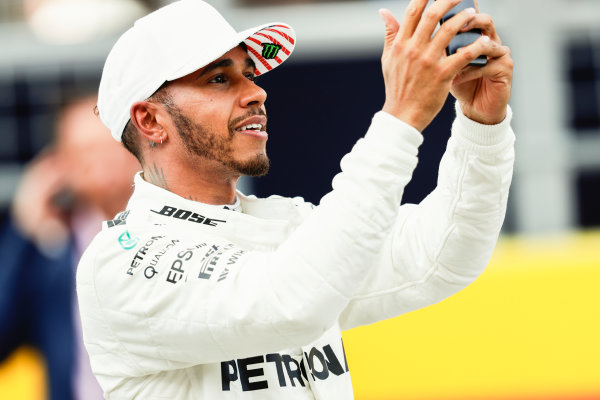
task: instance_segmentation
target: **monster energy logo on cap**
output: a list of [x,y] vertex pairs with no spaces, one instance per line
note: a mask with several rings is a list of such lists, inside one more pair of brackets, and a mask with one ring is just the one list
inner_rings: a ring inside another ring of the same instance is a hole
[[281,46],[276,44],[270,43],[262,43],[263,48],[262,53],[262,57],[266,59],[274,59],[277,55],[279,51],[281,48]]

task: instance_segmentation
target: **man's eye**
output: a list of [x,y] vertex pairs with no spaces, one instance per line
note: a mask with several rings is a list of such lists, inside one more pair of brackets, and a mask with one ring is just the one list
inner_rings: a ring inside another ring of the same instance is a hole
[[256,79],[256,75],[253,73],[246,73],[245,75],[248,80],[249,78],[249,80],[254,82]]
[[221,74],[220,74],[216,76],[209,81],[211,83],[225,83],[227,80],[225,76]]

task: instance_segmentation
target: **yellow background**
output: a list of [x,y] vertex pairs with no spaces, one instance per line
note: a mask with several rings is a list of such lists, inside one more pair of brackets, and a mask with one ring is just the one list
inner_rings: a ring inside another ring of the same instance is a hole
[[357,399],[501,399],[520,398],[553,399],[600,398],[600,233],[585,233],[574,235],[529,239],[506,238],[501,240],[487,269],[477,281],[460,293],[436,305],[397,318],[347,332],[343,336]]

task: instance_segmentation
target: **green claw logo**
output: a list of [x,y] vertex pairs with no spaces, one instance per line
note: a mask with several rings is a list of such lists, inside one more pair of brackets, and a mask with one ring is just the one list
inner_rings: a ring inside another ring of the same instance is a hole
[[266,59],[274,59],[277,55],[281,48],[281,46],[276,44],[270,43],[262,43],[263,48],[262,53],[262,57]]
[[137,238],[132,238],[129,232],[125,231],[119,236],[118,240],[121,247],[125,250],[129,250],[133,248],[137,245],[139,239]]

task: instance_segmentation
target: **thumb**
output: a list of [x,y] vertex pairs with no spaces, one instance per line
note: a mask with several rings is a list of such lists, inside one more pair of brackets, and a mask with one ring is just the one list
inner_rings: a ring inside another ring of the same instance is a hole
[[379,12],[385,24],[385,41],[384,47],[387,48],[391,46],[399,30],[399,23],[388,9],[380,9]]

